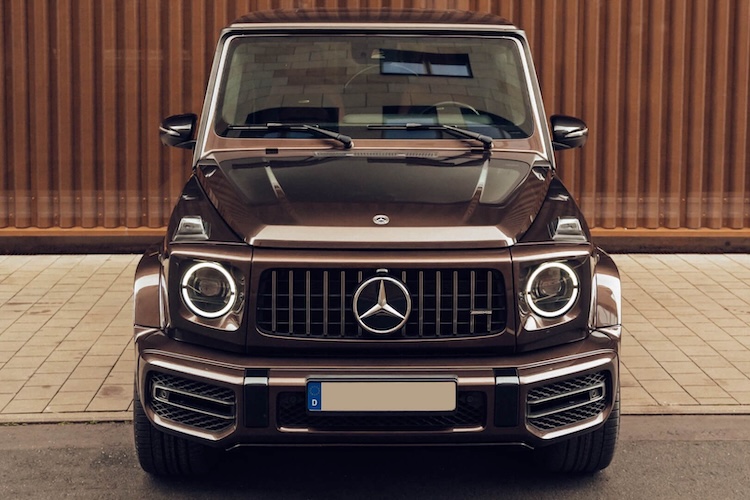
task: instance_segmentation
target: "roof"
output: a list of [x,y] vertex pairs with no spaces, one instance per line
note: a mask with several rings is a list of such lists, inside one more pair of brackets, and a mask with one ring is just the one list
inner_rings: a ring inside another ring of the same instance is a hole
[[380,9],[322,9],[283,9],[253,12],[246,15],[236,20],[233,24],[280,23],[358,23],[423,24],[457,24],[514,26],[509,21],[494,14],[487,13],[453,10],[395,9],[386,8]]

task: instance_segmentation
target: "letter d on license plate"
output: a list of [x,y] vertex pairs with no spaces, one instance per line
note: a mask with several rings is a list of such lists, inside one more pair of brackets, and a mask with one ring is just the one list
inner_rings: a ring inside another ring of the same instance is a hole
[[338,412],[447,412],[454,411],[456,407],[456,380],[445,381],[309,381],[307,385],[307,411]]

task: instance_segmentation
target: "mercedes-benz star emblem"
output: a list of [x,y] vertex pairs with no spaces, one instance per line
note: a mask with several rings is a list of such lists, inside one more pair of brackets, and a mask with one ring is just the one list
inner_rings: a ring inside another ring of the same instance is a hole
[[387,225],[390,221],[389,217],[386,215],[382,214],[378,214],[373,217],[373,222],[378,225]]
[[363,329],[371,333],[380,334],[386,334],[391,333],[403,327],[407,322],[411,309],[411,300],[409,292],[405,285],[392,277],[384,276],[375,276],[365,281],[357,288],[353,300],[353,309],[356,320]]

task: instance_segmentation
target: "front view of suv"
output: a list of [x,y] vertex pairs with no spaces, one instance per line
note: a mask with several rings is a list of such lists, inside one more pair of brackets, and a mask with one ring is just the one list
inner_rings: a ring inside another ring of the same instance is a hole
[[134,294],[136,363],[134,421],[137,453],[143,469],[159,475],[200,473],[210,467],[216,451],[243,446],[373,444],[512,444],[529,447],[550,470],[592,472],[608,466],[614,454],[619,418],[620,281],[613,259],[593,245],[583,216],[556,173],[554,150],[582,146],[588,130],[579,119],[559,115],[546,118],[525,33],[496,16],[465,12],[296,10],[253,13],[240,19],[221,32],[202,115],[169,116],[160,127],[163,143],[194,150],[192,173],[175,207],[163,244],[146,252],[137,269]]

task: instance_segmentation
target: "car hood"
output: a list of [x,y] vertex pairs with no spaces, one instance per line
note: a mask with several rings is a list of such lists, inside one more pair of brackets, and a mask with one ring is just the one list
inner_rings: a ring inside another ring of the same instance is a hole
[[199,164],[198,178],[222,217],[249,244],[260,247],[313,248],[492,248],[510,246],[529,228],[541,206],[551,178],[550,167],[538,165],[540,158],[534,154],[467,153],[406,155],[398,152],[373,151],[352,153],[327,152],[285,157],[252,157],[236,153],[216,154],[211,162]]

